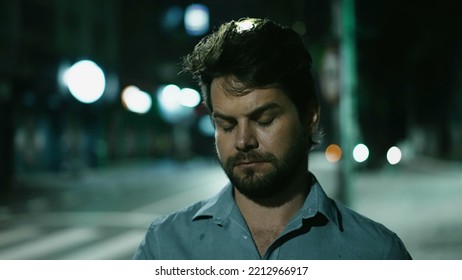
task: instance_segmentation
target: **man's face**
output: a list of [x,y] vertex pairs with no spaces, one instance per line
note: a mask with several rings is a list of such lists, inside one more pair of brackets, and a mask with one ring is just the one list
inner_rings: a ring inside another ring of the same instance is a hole
[[227,93],[222,86],[226,79],[218,78],[213,80],[211,87],[211,99],[213,107],[213,113],[212,117],[216,127],[215,139],[218,156],[224,170],[235,187],[248,198],[255,199],[270,197],[284,190],[285,185],[301,167],[306,169],[307,160],[308,128],[304,128],[300,120],[295,106],[283,91],[277,88],[255,89],[244,95],[237,96]]

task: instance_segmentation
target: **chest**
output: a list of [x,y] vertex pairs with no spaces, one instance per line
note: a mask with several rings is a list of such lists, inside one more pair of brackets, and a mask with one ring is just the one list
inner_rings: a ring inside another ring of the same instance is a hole
[[282,231],[283,229],[282,227],[272,228],[259,228],[251,227],[250,229],[252,236],[252,237],[259,252],[262,257],[266,252],[270,246],[278,237]]

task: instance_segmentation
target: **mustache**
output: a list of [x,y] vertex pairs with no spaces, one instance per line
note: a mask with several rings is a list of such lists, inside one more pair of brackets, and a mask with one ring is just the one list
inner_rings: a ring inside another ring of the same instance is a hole
[[251,152],[244,153],[240,152],[234,156],[229,158],[227,162],[227,166],[229,167],[233,167],[243,162],[264,162],[262,161],[269,162],[273,162],[277,160],[275,156],[269,153],[264,153],[256,151],[249,151]]

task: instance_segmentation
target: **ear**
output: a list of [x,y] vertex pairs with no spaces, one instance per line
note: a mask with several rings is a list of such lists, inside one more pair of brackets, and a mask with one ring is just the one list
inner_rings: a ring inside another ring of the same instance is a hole
[[320,116],[320,108],[312,110],[314,111],[311,112],[313,113],[307,114],[305,122],[307,125],[308,130],[309,128],[310,134],[311,135],[313,135],[316,131],[317,130]]

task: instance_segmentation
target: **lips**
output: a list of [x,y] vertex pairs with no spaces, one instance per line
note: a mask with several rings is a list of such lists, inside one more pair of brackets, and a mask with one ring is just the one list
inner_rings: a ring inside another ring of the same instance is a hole
[[268,162],[266,161],[241,161],[236,163],[235,162],[235,166],[248,166],[264,163]]
[[262,165],[266,163],[270,163],[276,160],[274,156],[268,153],[264,153],[255,151],[252,151],[248,153],[239,153],[232,157],[230,157],[226,163],[226,169],[231,170],[234,168],[258,168]]

